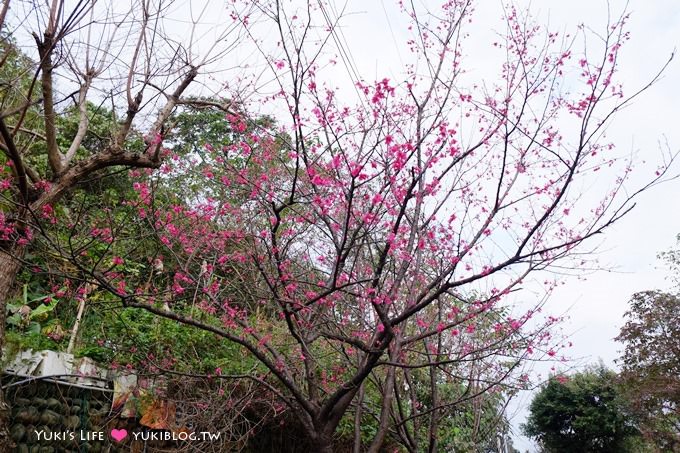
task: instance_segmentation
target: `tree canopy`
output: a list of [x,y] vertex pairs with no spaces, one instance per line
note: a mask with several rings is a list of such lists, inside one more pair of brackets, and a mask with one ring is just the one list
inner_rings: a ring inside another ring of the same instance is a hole
[[617,374],[600,365],[569,376],[552,376],[534,397],[530,406],[530,414],[523,430],[526,435],[536,439],[545,452],[618,453],[640,451],[638,441],[639,433],[626,405],[626,400],[617,384]]
[[[634,411],[641,422],[641,428],[647,439],[664,451],[680,451],[680,316],[680,295],[677,291],[666,292],[653,290],[636,293],[631,299],[629,310],[625,313],[626,321],[616,339],[624,345],[623,353],[619,361],[621,368],[621,379]],[[678,274],[678,250],[672,250],[661,255],[675,272],[676,282]]]

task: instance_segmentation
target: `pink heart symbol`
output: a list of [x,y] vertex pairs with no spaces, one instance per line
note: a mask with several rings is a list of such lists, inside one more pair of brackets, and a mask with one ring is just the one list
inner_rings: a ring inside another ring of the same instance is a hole
[[121,442],[128,434],[126,429],[112,429],[111,432],[111,437],[118,442]]

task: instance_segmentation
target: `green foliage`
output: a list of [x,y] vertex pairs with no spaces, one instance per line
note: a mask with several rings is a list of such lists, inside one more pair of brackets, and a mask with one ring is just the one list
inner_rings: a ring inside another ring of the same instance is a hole
[[[164,171],[162,176],[155,179],[158,201],[166,205],[177,204],[183,201],[189,204],[199,204],[208,197],[213,197],[232,203],[240,203],[247,199],[248,194],[238,193],[231,189],[226,189],[221,177],[234,178],[233,172],[226,171],[227,166],[243,170],[250,174],[249,178],[256,179],[253,175],[263,174],[271,164],[260,161],[253,162],[252,153],[243,150],[269,145],[279,156],[276,165],[285,165],[289,161],[285,143],[291,139],[277,131],[273,119],[267,116],[248,118],[242,121],[243,130],[235,130],[237,126],[225,118],[232,116],[212,107],[196,107],[189,102],[223,105],[228,104],[224,99],[193,99],[179,108],[170,120],[174,127],[167,136],[164,143],[172,150],[174,163],[173,167],[182,171]],[[258,142],[253,141],[254,134],[264,138]]]
[[32,76],[35,70],[35,65],[28,56],[23,53],[16,44],[14,38],[3,33],[0,36],[0,49],[4,60],[2,65],[0,65],[0,79],[2,80],[3,108],[18,106],[25,101],[25,93],[28,92],[33,80]]
[[[27,163],[34,166],[35,162],[34,148],[40,141],[44,127],[44,121],[38,108],[30,102],[40,98],[41,94],[40,83],[34,83],[35,63],[21,51],[12,37],[4,35],[0,37],[0,52],[4,63],[0,65],[0,111],[12,113],[5,118],[8,128],[13,128],[26,106],[21,127],[14,136],[14,140],[17,147],[22,152]],[[5,153],[0,153],[0,164],[4,164],[7,160]],[[32,96],[30,100],[26,98],[26,94],[32,91]]]
[[[457,379],[448,380],[442,379],[437,383],[437,390],[442,401],[459,401],[455,404],[438,409],[439,427],[437,433],[437,444],[440,452],[497,452],[497,439],[502,438],[509,442],[509,423],[504,413],[505,395],[500,392],[487,392],[473,397],[474,392]],[[432,408],[431,391],[429,384],[429,372],[424,369],[414,369],[410,375],[410,381],[414,391],[413,396],[419,408],[413,408],[409,390],[400,390],[401,398],[400,408],[395,407],[394,410],[408,413],[425,412],[425,416],[412,418],[405,425],[417,443],[417,452],[427,452],[429,445],[429,426],[430,418],[427,410]],[[373,379],[364,383],[364,396],[362,404],[362,417],[360,427],[362,445],[366,446],[370,444],[378,431],[378,418],[383,399],[381,389],[377,387]],[[354,432],[354,412],[345,415],[336,432],[339,441],[353,438]],[[400,451],[399,446],[400,439],[396,434],[388,435],[382,451]],[[404,389],[404,382],[400,381],[397,385],[400,389]],[[373,372],[379,376],[384,370]],[[375,380],[383,381],[385,376]]]
[[3,361],[9,360],[17,355],[20,351],[31,350],[37,351],[46,350],[61,350],[60,343],[55,341],[41,332],[28,332],[26,333],[13,330],[7,330],[5,338],[7,349],[3,355]]
[[[625,313],[626,321],[617,338],[624,346],[623,356],[618,360],[621,365],[621,380],[634,413],[640,421],[641,429],[647,439],[662,451],[680,452],[680,357],[678,350],[680,335],[680,293],[676,292],[646,291],[637,293],[631,298],[629,310]],[[680,287],[680,250],[672,250],[661,255],[675,272],[675,281]]]
[[[13,138],[16,147],[21,152],[25,165],[32,170],[37,177],[46,179],[49,175],[47,160],[45,153],[44,117],[38,103],[42,96],[42,90],[39,78],[34,78],[37,65],[16,44],[12,37],[4,36],[0,40],[0,52],[3,56],[4,61],[0,68],[0,110],[9,113],[5,120],[8,127],[15,132]],[[6,156],[3,152],[0,156],[0,162],[5,163]],[[20,128],[14,131],[14,127],[21,121]]]
[[219,367],[224,374],[236,374],[255,371],[256,367],[254,360],[243,352],[239,346],[224,341],[209,332],[189,328],[175,321],[159,318],[148,312],[137,309],[123,308],[110,303],[107,310],[91,310],[84,320],[78,349],[75,355],[86,356],[105,364],[130,365],[137,369],[168,369],[198,373],[213,374]]
[[501,394],[490,393],[477,396],[458,405],[440,421],[441,425],[438,434],[438,443],[443,451],[460,451],[483,452],[496,450],[498,437],[508,438],[509,423],[503,412],[504,406],[504,401]]
[[8,302],[7,307],[8,316],[6,321],[8,328],[6,332],[5,342],[8,351],[2,356],[9,360],[22,350],[60,350],[63,345],[64,334],[59,317],[55,313],[60,307],[59,299],[54,297],[54,294],[46,293],[45,289],[35,278],[31,284],[23,284],[21,294]]
[[600,365],[571,376],[567,379],[563,377],[552,377],[534,398],[530,406],[530,414],[527,422],[522,428],[527,436],[535,438],[547,452],[583,452],[620,453],[640,451],[640,436],[616,381],[616,374]]
[[[196,108],[187,106],[172,116],[175,127],[168,139],[171,146],[181,154],[201,153],[205,144],[208,143],[214,146],[227,146],[234,142],[235,136],[229,124],[225,119],[225,115],[222,111],[210,108]],[[214,102],[221,103],[219,99],[207,99]]]
[[8,302],[6,306],[8,314],[6,321],[9,327],[18,333],[31,338],[27,342],[20,338],[19,344],[31,344],[36,343],[35,339],[43,336],[47,336],[53,341],[48,344],[60,341],[63,337],[63,332],[60,324],[57,319],[47,320],[58,305],[58,299],[53,298],[53,294],[41,295],[29,294],[28,285],[24,284],[23,289],[22,296]]

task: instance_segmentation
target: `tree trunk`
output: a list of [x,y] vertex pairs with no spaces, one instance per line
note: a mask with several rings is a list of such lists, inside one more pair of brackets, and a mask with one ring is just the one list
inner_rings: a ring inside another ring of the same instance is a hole
[[365,392],[365,387],[363,382],[360,387],[358,396],[356,412],[355,411],[354,432],[353,453],[361,453],[361,425],[363,404]]
[[370,453],[378,453],[381,449],[386,437],[389,427],[389,421],[395,382],[395,367],[390,367],[387,372],[386,381],[383,390],[381,412],[379,420],[378,430],[367,452]]
[[[378,453],[381,449],[386,437],[390,425],[390,421],[396,376],[396,367],[390,367],[387,371],[385,383],[382,393],[383,398],[379,423],[378,430],[367,452],[370,453]],[[396,361],[400,353],[400,349],[399,345],[400,337],[396,336],[396,344],[389,352],[390,359]]]
[[[6,306],[11,296],[16,278],[21,268],[21,263],[19,259],[24,256],[24,247],[15,247],[6,252],[0,252],[0,364],[4,363],[2,353],[5,343],[6,310]],[[0,388],[0,453],[9,452],[13,450],[13,443],[9,435],[9,424],[10,408],[5,399],[4,393]]]
[[438,409],[436,408],[440,405],[436,374],[437,368],[431,365],[430,370],[431,402],[433,410],[430,416],[429,435],[429,440],[428,453],[438,453],[438,441],[439,419]]
[[318,434],[315,439],[313,443],[313,451],[320,453],[335,453],[332,444],[332,435]]
[[12,451],[15,445],[10,436],[9,427],[9,420],[11,409],[5,398],[4,391],[0,388],[0,453],[8,453]]

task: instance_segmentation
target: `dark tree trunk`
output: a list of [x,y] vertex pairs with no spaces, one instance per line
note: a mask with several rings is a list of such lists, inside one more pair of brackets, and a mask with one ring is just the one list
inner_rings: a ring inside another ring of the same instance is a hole
[[[16,247],[7,251],[0,252],[0,364],[3,363],[2,351],[4,347],[6,319],[6,306],[12,294],[17,276],[21,268],[21,263],[19,259],[23,256],[24,251],[24,247]],[[0,453],[11,452],[14,445],[9,435],[9,424],[10,408],[5,398],[4,393],[0,388]]]
[[[396,367],[390,367],[387,371],[386,379],[382,394],[383,398],[379,423],[378,430],[372,442],[367,451],[369,453],[377,453],[381,450],[390,426],[390,419],[392,416],[392,404],[395,390],[396,372]],[[397,334],[395,346],[389,350],[389,356],[391,360],[396,360],[400,353],[399,341],[401,337]]]
[[344,414],[346,409],[346,405],[343,409],[327,418],[317,417],[311,426],[308,426],[312,450],[310,451],[321,453],[335,453],[333,442],[336,429],[342,416],[339,414]]
[[378,430],[367,452],[370,453],[377,453],[381,450],[389,428],[390,414],[392,406],[392,400],[394,392],[395,378],[395,368],[392,367],[388,369],[385,385],[383,389],[383,399],[379,421]]
[[330,438],[325,438],[321,439],[320,437],[314,444],[314,452],[323,453],[334,453],[334,448],[333,450],[332,442]]
[[0,453],[10,453],[14,447],[14,443],[10,437],[9,426],[9,418],[11,409],[5,398],[4,391],[0,388]]
[[354,426],[354,432],[353,453],[361,453],[361,427],[362,411],[365,392],[364,384],[361,384],[359,391],[357,403],[356,407]]

